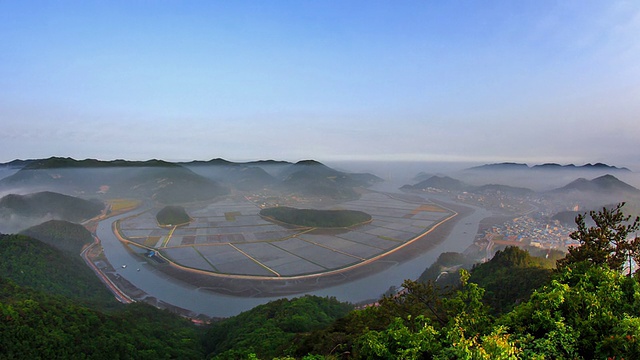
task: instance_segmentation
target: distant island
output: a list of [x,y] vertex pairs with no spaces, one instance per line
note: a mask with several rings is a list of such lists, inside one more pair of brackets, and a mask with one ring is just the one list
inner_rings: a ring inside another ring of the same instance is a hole
[[504,163],[485,164],[467,169],[472,171],[479,170],[488,170],[492,171],[501,170],[598,170],[617,171],[628,172],[632,171],[625,167],[620,168],[602,163],[597,163],[593,164],[589,163],[580,166],[572,164],[563,165],[555,163],[547,163],[538,165],[530,166],[524,163],[502,162]]

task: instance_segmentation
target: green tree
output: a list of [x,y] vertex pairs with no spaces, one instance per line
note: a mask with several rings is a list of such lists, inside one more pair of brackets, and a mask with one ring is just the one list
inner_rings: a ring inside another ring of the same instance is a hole
[[558,267],[565,267],[571,264],[584,261],[594,265],[605,265],[614,270],[621,270],[628,261],[640,258],[640,240],[637,236],[632,241],[628,238],[640,228],[640,216],[631,221],[631,216],[625,216],[622,210],[624,202],[611,209],[604,207],[600,212],[592,211],[588,214],[596,225],[588,228],[585,219],[585,214],[581,214],[576,217],[577,230],[570,234],[571,238],[580,242],[580,246],[571,248],[565,258],[558,261]]
[[550,284],[536,291],[527,302],[520,305],[499,320],[497,324],[506,326],[523,348],[525,357],[535,357],[559,359],[596,358],[600,359],[615,358],[631,359],[640,357],[640,317],[640,284],[636,279],[625,276],[604,266],[592,266],[585,261],[565,267],[560,270]]

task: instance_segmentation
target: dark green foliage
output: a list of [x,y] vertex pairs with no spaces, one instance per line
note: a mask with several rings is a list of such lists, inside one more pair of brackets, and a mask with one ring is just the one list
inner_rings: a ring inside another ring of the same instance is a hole
[[507,247],[502,251],[498,251],[489,262],[475,266],[472,271],[470,280],[485,289],[485,296],[483,300],[491,307],[494,313],[498,314],[508,312],[518,303],[527,300],[534,290],[549,282],[553,272],[550,268],[553,262],[531,256],[528,252],[517,247]]
[[299,226],[308,227],[335,228],[354,226],[371,220],[371,216],[361,211],[347,210],[325,210],[303,209],[297,209],[289,207],[274,207],[261,210],[260,215],[264,217],[271,218],[283,223]]
[[578,215],[575,219],[579,229],[570,234],[571,238],[580,242],[580,246],[571,248],[566,257],[558,262],[558,267],[564,267],[571,264],[585,261],[597,266],[606,265],[613,270],[621,270],[625,264],[633,258],[640,259],[640,238],[636,237],[633,241],[629,241],[629,236],[640,230],[640,217],[636,217],[632,222],[630,216],[626,216],[622,211],[624,202],[611,209],[605,207],[599,212],[591,211],[589,215],[596,225],[588,228],[587,227],[584,214]]
[[66,253],[72,258],[79,257],[84,246],[93,242],[93,238],[91,234],[86,228],[81,225],[61,220],[51,220],[44,223],[28,228],[20,233],[36,239]]
[[188,223],[191,219],[184,208],[185,207],[179,206],[166,206],[158,212],[156,216],[157,222],[161,225],[176,225]]
[[65,298],[22,288],[0,277],[0,358],[7,359],[198,359],[204,359],[197,329],[185,320],[171,314],[143,304],[133,304],[126,306],[124,310],[108,315],[79,305]]
[[88,266],[84,263],[79,255],[71,256],[42,242],[24,235],[0,235],[0,276],[11,280],[21,286],[29,287],[44,292],[64,296],[83,303],[104,308],[112,308],[118,304],[112,295]]
[[[419,276],[418,281],[422,282],[435,281],[438,279],[438,284],[444,287],[448,285],[454,286],[459,285],[457,273],[458,268],[469,268],[475,263],[463,254],[455,252],[446,252],[439,255],[438,259]],[[446,283],[444,280],[445,276],[447,279]]]
[[640,285],[636,279],[627,277],[604,266],[592,266],[585,262],[569,265],[560,270],[551,283],[534,293],[529,300],[516,308],[499,322],[509,327],[516,338],[520,341],[525,353],[542,355],[548,358],[623,358],[628,359],[637,358],[640,354]]
[[312,296],[306,296],[290,300],[284,299],[271,302],[217,323],[212,324],[206,335],[206,351],[215,358],[224,359],[246,358],[249,353],[254,353],[263,358],[270,358],[277,355],[287,353],[293,345],[292,341],[297,333],[302,333],[326,327],[338,318],[344,316],[352,309],[351,305],[339,302],[333,298],[323,298]]
[[77,222],[92,218],[100,214],[104,208],[104,204],[98,201],[90,201],[71,196],[61,194],[53,192],[46,191],[25,195],[8,194],[0,200],[0,210],[6,214],[13,214],[26,217],[39,217],[50,216],[68,221]]
[[52,158],[35,160],[28,163],[24,168],[26,170],[52,169],[59,168],[104,168],[127,167],[179,167],[179,165],[161,160],[154,159],[145,161],[131,161],[123,160],[103,161],[94,159],[76,160],[72,158],[50,157]]

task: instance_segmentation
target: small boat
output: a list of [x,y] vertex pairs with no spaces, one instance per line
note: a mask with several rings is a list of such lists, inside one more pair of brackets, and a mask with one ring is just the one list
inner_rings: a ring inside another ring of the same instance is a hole
[[121,268],[126,268],[127,265],[125,264],[121,266],[123,267]]
[[138,271],[140,271],[139,267],[137,270]]

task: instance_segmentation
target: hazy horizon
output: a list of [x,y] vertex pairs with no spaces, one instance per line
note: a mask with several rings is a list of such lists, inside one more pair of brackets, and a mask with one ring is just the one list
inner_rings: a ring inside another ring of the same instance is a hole
[[224,158],[231,161],[316,159],[322,162],[354,161],[468,163],[512,162],[578,164],[601,162],[620,167],[640,168],[640,122],[640,41],[640,3],[629,1],[549,1],[466,3],[409,2],[397,3],[363,2],[285,2],[271,4],[243,1],[230,3],[192,2],[0,2],[0,40],[4,45],[0,57],[0,161],[57,156],[77,158],[145,160],[154,158],[172,160]]

